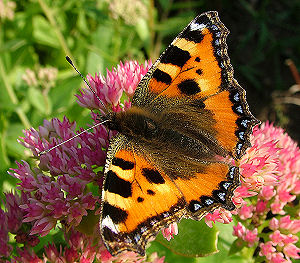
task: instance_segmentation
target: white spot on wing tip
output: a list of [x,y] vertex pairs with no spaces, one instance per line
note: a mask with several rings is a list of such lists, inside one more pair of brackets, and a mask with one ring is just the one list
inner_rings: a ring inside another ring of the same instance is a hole
[[190,30],[193,31],[199,30],[203,30],[206,26],[205,24],[200,24],[196,23],[193,21],[190,25]]
[[102,220],[101,225],[102,228],[106,226],[107,227],[113,232],[117,234],[119,233],[119,231],[117,227],[113,222],[110,216],[108,215]]

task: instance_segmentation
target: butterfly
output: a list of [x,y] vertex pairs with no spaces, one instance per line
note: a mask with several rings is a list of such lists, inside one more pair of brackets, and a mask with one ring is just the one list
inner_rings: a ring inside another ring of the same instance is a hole
[[132,100],[132,107],[124,112],[110,113],[102,117],[109,129],[117,131],[117,135],[110,141],[104,173],[104,183],[102,191],[102,210],[100,220],[100,232],[106,247],[112,255],[128,250],[144,255],[147,242],[163,228],[174,222],[178,222],[182,218],[201,220],[205,214],[221,207],[232,211],[235,207],[231,200],[234,191],[239,184],[239,170],[227,157],[236,160],[240,159],[250,145],[249,138],[253,126],[258,123],[249,111],[244,91],[233,77],[233,69],[227,53],[226,38],[229,32],[219,18],[217,12],[211,11],[199,15],[184,28],[153,65],[139,83]]

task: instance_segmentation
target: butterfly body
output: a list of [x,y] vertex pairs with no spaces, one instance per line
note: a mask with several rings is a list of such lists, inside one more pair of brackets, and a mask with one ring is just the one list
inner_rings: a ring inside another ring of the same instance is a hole
[[235,209],[231,199],[233,192],[239,184],[239,170],[223,157],[230,157],[237,160],[242,156],[249,145],[249,138],[252,127],[258,122],[250,113],[245,97],[245,92],[233,77],[233,70],[228,58],[225,40],[228,31],[220,21],[216,12],[208,12],[196,17],[178,36],[160,57],[140,82],[135,92],[130,109],[124,112],[111,113],[103,117],[108,128],[119,132],[111,141],[104,172],[105,178],[102,194],[102,213],[100,221],[101,235],[108,250],[114,255],[126,250],[132,250],[144,256],[146,243],[170,223],[179,221],[183,217],[199,220],[207,213],[221,207],[230,210]]

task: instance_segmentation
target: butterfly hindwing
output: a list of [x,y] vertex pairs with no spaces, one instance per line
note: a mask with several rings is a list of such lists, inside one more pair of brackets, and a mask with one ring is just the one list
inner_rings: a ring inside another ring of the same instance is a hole
[[208,212],[220,207],[232,210],[234,206],[231,200],[232,193],[238,183],[238,168],[229,166],[224,163],[199,164],[199,172],[187,177],[181,177],[173,178],[167,174],[146,155],[147,149],[141,149],[136,145],[131,144],[125,136],[119,134],[112,142],[112,146],[108,154],[109,162],[105,170],[105,179],[102,196],[102,213],[100,223],[102,237],[108,249],[113,255],[125,250],[131,250],[144,255],[146,242],[164,227],[173,222],[179,221],[181,217],[191,218],[199,220]]
[[108,154],[110,162],[105,170],[105,181],[102,196],[102,214],[100,222],[101,232],[103,238],[108,249],[113,255],[119,253],[124,250],[131,250],[144,255],[145,245],[150,237],[156,235],[159,230],[172,222],[177,221],[183,216],[185,206],[185,202],[182,194],[176,186],[167,175],[160,171],[136,151],[124,136],[120,135],[113,139],[112,144],[119,149],[115,152],[114,146]]

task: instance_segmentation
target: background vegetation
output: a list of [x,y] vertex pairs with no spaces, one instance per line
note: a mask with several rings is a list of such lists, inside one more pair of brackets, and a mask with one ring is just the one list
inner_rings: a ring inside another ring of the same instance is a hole
[[154,61],[164,49],[187,23],[191,21],[196,15],[209,10],[217,10],[222,21],[231,31],[228,40],[229,52],[235,71],[235,77],[246,90],[251,110],[261,121],[270,120],[287,129],[291,136],[299,142],[300,105],[296,85],[292,91],[288,89],[298,81],[294,70],[294,77],[286,62],[287,58],[300,68],[300,0],[248,0],[218,0],[178,1],[100,0],[96,1],[58,0],[34,0],[6,1],[0,0],[0,170],[1,174],[0,181],[1,193],[14,188],[16,181],[5,173],[11,167],[15,167],[15,160],[30,160],[29,154],[16,141],[22,134],[22,130],[41,125],[44,119],[67,116],[71,120],[77,122],[79,127],[86,127],[90,119],[89,112],[76,104],[74,95],[82,85],[82,81],[65,60],[65,55],[69,55],[83,74],[99,72],[103,74],[121,61],[136,59],[141,63],[150,58]]

